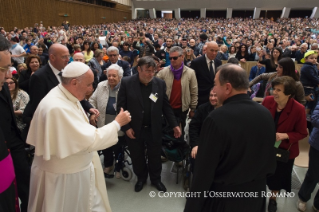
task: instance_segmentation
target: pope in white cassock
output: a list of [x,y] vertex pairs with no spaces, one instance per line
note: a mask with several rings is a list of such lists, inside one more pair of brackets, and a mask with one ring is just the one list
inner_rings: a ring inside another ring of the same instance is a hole
[[131,118],[129,113],[122,110],[113,122],[98,129],[91,125],[79,101],[83,100],[88,93],[92,92],[92,84],[94,80],[93,74],[88,66],[80,62],[72,62],[64,68],[62,75],[62,83],[50,91],[40,103],[33,117],[27,139],[27,143],[35,146],[35,157],[32,165],[30,191],[28,212],[110,212],[111,210],[107,195],[105,181],[100,160],[96,151],[107,148],[117,143],[120,127],[130,122]]

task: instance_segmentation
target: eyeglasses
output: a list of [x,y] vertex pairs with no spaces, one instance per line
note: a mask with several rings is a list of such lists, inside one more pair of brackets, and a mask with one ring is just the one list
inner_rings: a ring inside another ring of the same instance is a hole
[[5,70],[3,71],[7,72],[7,75],[10,71],[11,73],[9,65],[8,67],[0,67],[0,70]]
[[169,60],[176,60],[182,55],[180,55],[176,57],[169,57]]
[[61,58],[65,60],[68,59],[68,60],[72,57],[69,55],[64,55],[66,56],[61,56]]
[[117,54],[111,54],[107,56],[111,57],[117,57],[119,55]]
[[9,82],[6,84],[10,85],[15,84],[15,82]]

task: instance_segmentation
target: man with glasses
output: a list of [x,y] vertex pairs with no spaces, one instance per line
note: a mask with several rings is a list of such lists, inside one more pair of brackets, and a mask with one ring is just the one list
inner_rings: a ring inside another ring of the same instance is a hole
[[191,67],[194,71],[195,70],[198,86],[198,103],[197,107],[204,103],[208,102],[211,87],[213,87],[214,83],[214,79],[217,72],[217,68],[221,65],[221,61],[216,58],[219,48],[217,43],[212,41],[213,42],[207,42],[206,45],[207,45],[206,54],[203,55],[195,59],[191,62]]
[[165,81],[167,87],[166,91],[170,104],[177,119],[181,123],[182,129],[182,133],[184,136],[184,130],[186,123],[186,118],[189,111],[189,117],[192,118],[197,105],[198,95],[197,79],[194,70],[184,65],[184,61],[183,48],[175,46],[170,49],[170,57],[171,65],[166,67],[157,74],[157,77]]
[[123,69],[124,73],[123,75],[124,77],[129,76],[131,76],[130,64],[128,62],[117,59],[119,58],[119,51],[117,47],[112,46],[107,49],[107,54],[109,58],[109,61],[102,66],[103,73],[101,77],[100,75],[100,82],[108,79],[105,73],[106,70],[110,65],[115,64],[119,65]]
[[[21,211],[26,212],[28,205],[29,189],[30,173],[30,169],[27,161],[25,148],[25,144],[22,139],[20,130],[18,129],[15,116],[14,114],[12,102],[8,85],[4,83],[6,79],[12,78],[11,72],[9,69],[11,65],[11,56],[9,51],[10,44],[4,37],[0,37],[0,108],[1,112],[0,121],[0,128],[4,136],[6,142],[6,146],[9,150],[11,154],[12,159],[14,166],[14,171],[16,176],[18,193],[19,197],[21,201]],[[0,187],[0,210],[3,209],[2,206],[4,199],[12,202],[9,197],[13,196],[9,193],[3,194]],[[0,174],[1,179],[7,179],[6,177],[10,177],[11,173],[1,169]],[[5,178],[1,177],[1,173],[5,174]],[[6,150],[4,149],[0,149],[0,153]],[[2,180],[0,183],[4,183],[5,180]],[[11,211],[9,210],[2,210],[5,211]]]
[[[165,82],[155,77],[156,62],[150,57],[141,57],[137,64],[138,74],[122,79],[120,89],[118,93],[117,112],[122,108],[130,112],[132,119],[130,123],[122,127],[122,131],[126,133],[127,144],[130,152],[133,166],[133,170],[137,177],[137,182],[135,186],[135,191],[137,192],[141,191],[149,175],[152,184],[160,191],[166,192],[166,188],[161,181],[161,174],[162,166],[161,162],[162,136],[162,114],[167,118],[168,122],[174,131],[174,136],[177,138],[181,136],[181,131],[177,123],[173,112],[165,92],[166,88]],[[146,144],[148,162],[146,164],[145,151],[145,146]]]

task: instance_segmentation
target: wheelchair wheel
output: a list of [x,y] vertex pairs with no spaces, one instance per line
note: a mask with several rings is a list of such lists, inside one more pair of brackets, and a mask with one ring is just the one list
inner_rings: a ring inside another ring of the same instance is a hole
[[131,169],[130,169],[126,167],[122,167],[124,168],[120,171],[122,179],[126,181],[129,181],[132,177],[132,173]]

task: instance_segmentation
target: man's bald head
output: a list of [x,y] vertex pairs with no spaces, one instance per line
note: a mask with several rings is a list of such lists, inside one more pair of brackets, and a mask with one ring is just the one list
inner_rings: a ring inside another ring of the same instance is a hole
[[219,50],[218,44],[216,42],[212,41],[211,42],[207,42],[206,44],[207,46],[206,53],[207,57],[211,60],[214,60],[216,57]]
[[83,53],[79,52],[73,55],[73,60],[79,62],[85,63],[85,59]]
[[49,58],[51,65],[59,71],[60,71],[68,64],[70,55],[68,50],[66,46],[59,44],[54,44],[50,46],[49,51]]
[[214,79],[215,84],[214,91],[216,94],[220,103],[223,104],[224,101],[229,98],[235,95],[240,94],[246,94],[248,89],[249,83],[249,82],[246,71],[239,66],[238,65],[230,64],[226,64],[221,66],[217,69],[217,73],[215,76],[215,81]]

